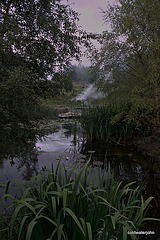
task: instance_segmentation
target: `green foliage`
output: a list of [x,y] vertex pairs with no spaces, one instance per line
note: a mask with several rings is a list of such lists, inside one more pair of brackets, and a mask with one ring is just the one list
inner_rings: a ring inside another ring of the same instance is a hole
[[[1,18],[0,23],[0,104],[0,112],[1,116],[0,123],[0,129],[5,128],[8,123],[10,127],[17,128],[25,124],[29,129],[29,124],[30,120],[38,120],[39,118],[37,107],[40,103],[40,98],[45,98],[59,94],[59,91],[69,91],[72,87],[72,83],[67,76],[63,76],[60,82],[52,82],[47,80],[47,76],[52,74],[56,71],[63,68],[71,62],[72,58],[79,59],[81,55],[80,46],[81,44],[85,44],[86,40],[85,33],[83,39],[81,39],[81,33],[78,28],[78,14],[71,9],[69,5],[63,4],[61,0],[35,1],[22,1],[18,0],[14,1],[9,1],[5,0],[0,2],[0,14]],[[77,32],[79,32],[79,37],[77,37]]]
[[76,35],[78,28],[77,29],[78,14],[71,9],[68,5],[63,4],[60,0],[36,1],[22,1],[18,0],[14,1],[5,1],[0,2],[0,8],[1,20],[0,24],[1,44],[4,48],[2,51],[2,58],[6,57],[6,53],[10,52],[16,56],[18,56],[30,64],[33,64],[40,74],[41,78],[45,74],[53,71],[57,64],[64,65],[68,62],[70,57],[74,57],[79,58],[79,47],[80,39]]
[[135,129],[135,125],[131,122],[130,124],[128,123],[127,122],[123,115],[119,115],[110,104],[105,106],[101,106],[93,107],[86,109],[82,112],[82,115],[79,120],[82,125],[83,129],[84,129],[87,136],[87,139],[92,142],[93,140],[104,141],[106,142],[110,140],[114,140],[118,142],[122,140],[124,142],[127,138],[131,138]]
[[1,87],[0,93],[1,107],[1,112],[3,116],[0,120],[4,123],[9,123],[11,119],[13,123],[18,121],[20,118],[22,122],[26,122],[31,118],[30,114],[31,114],[34,108],[37,103],[37,97],[34,90],[33,89],[34,82],[32,74],[30,77],[30,72],[28,69],[18,68],[18,67],[14,69],[14,70],[9,72],[8,78],[7,80],[0,83]]
[[104,20],[111,25],[112,28],[110,32],[104,32],[102,36],[101,35],[99,41],[101,44],[101,50],[93,53],[93,62],[99,74],[99,80],[98,85],[101,90],[105,92],[109,101],[116,104],[119,111],[124,112],[127,104],[127,106],[130,106],[129,112],[126,113],[126,117],[130,121],[134,121],[137,126],[145,123],[145,121],[150,119],[150,124],[152,124],[152,131],[159,123],[159,113],[160,105],[159,101],[160,81],[160,73],[159,68],[160,60],[159,56],[160,50],[159,46],[160,32],[159,26],[160,2],[156,0],[151,1],[151,0],[134,1],[130,0],[120,0],[113,6],[109,6],[107,11],[104,11]]
[[72,80],[68,73],[64,71],[62,72],[58,72],[54,74],[52,78],[51,83],[53,85],[53,89],[54,91],[53,96],[56,95],[60,95],[58,94],[62,95],[66,92],[71,92],[73,88],[73,85]]
[[[45,97],[49,95],[49,91],[46,93],[41,83],[43,80],[38,80],[36,75],[33,75],[29,69],[25,69],[21,67],[15,67],[13,71],[9,71],[8,78],[4,81],[0,82],[0,112],[1,116],[0,121],[0,127],[1,125],[0,134],[2,139],[7,137],[10,138],[14,141],[14,139],[22,139],[25,141],[32,136],[39,133],[35,130],[34,131],[35,126],[39,120],[45,118],[49,118],[53,117],[54,113],[54,109],[49,109],[43,104],[42,97]],[[46,92],[50,85],[46,86]]]
[[[94,171],[90,171],[88,166],[89,162],[81,169],[74,168],[69,172],[62,168],[60,162],[59,163],[56,169],[51,171],[42,172],[30,182],[21,184],[19,186],[22,192],[21,200],[17,200],[7,193],[2,197],[11,197],[14,201],[14,212],[13,212],[10,224],[10,239],[38,239],[85,239],[89,240],[94,239],[117,239],[121,240],[128,239],[138,239],[137,235],[127,235],[127,231],[138,231],[143,225],[146,220],[155,220],[153,219],[145,218],[148,206],[153,197],[151,197],[144,201],[142,195],[140,199],[138,187],[135,190],[130,187],[134,184],[130,183],[123,186],[119,183],[115,184],[113,175],[110,170],[110,166],[108,166],[108,172],[106,178],[103,172],[99,169],[99,175],[97,178],[93,172]],[[72,178],[74,174],[76,176]]]

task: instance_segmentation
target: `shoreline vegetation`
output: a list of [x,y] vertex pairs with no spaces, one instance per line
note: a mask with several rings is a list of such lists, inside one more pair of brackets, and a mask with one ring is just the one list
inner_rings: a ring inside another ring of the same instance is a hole
[[[147,206],[149,207],[152,196],[146,200],[140,199],[140,190],[132,188],[133,183],[129,183],[121,189],[119,183],[115,183],[109,166],[108,169],[108,180],[104,179],[99,168],[99,179],[96,186],[92,183],[91,189],[87,182],[88,162],[85,167],[80,172],[76,179],[79,179],[74,181],[70,174],[65,176],[65,170],[58,165],[56,172],[46,171],[39,173],[37,177],[28,183],[24,183],[25,189],[21,188],[23,197],[18,200],[11,196],[7,192],[9,188],[9,183],[6,187],[6,195],[2,196],[4,200],[10,197],[14,199],[15,207],[14,213],[2,220],[2,215],[0,218],[2,228],[0,232],[1,239],[6,239],[6,235],[11,239],[25,239],[25,233],[27,239],[33,239],[37,240],[44,239],[48,237],[45,232],[44,225],[47,224],[49,228],[54,225],[54,231],[49,232],[52,236],[51,239],[67,239],[69,229],[75,229],[75,234],[82,235],[80,239],[97,239],[96,236],[100,239],[109,239],[113,236],[119,239],[138,239],[136,235],[127,235],[127,232],[136,231],[144,229],[143,221],[145,218],[152,222],[156,219],[146,217]],[[102,105],[99,99],[97,104],[91,104],[92,107],[87,107],[82,110],[82,115],[79,120],[84,128],[86,127],[89,134],[85,133],[89,141],[97,140],[106,143],[111,137],[115,142],[115,144],[122,144],[134,146],[143,153],[153,157],[158,157],[159,145],[159,137],[155,136],[138,136],[138,140],[134,137],[134,129],[129,127],[125,128],[125,124],[121,119],[117,123],[111,121],[115,117],[115,113],[110,106]],[[51,115],[54,120],[57,115],[54,108],[61,106],[60,109],[76,108],[82,106],[81,102],[70,101],[70,97],[74,95],[71,93],[53,100],[47,99],[44,103],[47,110],[55,112]],[[99,208],[100,213],[96,213],[94,218],[99,219],[104,223],[98,226],[94,219],[92,223],[87,218],[91,219],[90,213],[94,211],[89,209],[93,207],[93,202],[97,208],[99,204],[108,209],[105,216]],[[77,210],[81,204],[81,200],[86,208],[80,210],[83,214],[77,215]],[[106,184],[108,184],[107,189],[109,196],[112,196],[109,201],[104,197],[106,189]],[[74,191],[75,196],[75,203],[70,204],[70,197]],[[76,85],[75,96],[84,89]],[[119,204],[124,202],[123,209],[119,209]],[[60,187],[53,189],[56,184],[60,184]],[[84,173],[84,178],[80,181],[82,173]],[[39,183],[42,188],[37,190]],[[139,209],[136,214],[134,208]],[[126,205],[126,199],[128,199],[128,204]],[[155,141],[157,145],[155,149]],[[79,193],[78,187],[81,189]],[[89,188],[91,192],[87,192]],[[77,204],[76,208],[73,204]],[[50,214],[54,214],[53,218]],[[92,173],[92,179],[94,178]],[[101,213],[103,216],[99,216]],[[101,128],[103,125],[104,129]]]
[[116,238],[120,240],[139,239],[137,235],[128,235],[128,232],[141,231],[146,221],[159,221],[156,219],[147,217],[147,213],[150,203],[154,199],[150,197],[144,200],[140,193],[139,187],[133,189],[134,183],[129,183],[123,186],[120,182],[115,183],[113,173],[110,169],[109,164],[106,178],[100,168],[97,178],[94,173],[89,167],[90,159],[81,169],[77,164],[69,173],[65,168],[61,166],[60,161],[55,170],[46,169],[38,174],[35,178],[28,182],[17,182],[17,185],[21,192],[21,196],[18,200],[8,193],[9,183],[6,187],[6,192],[2,199],[5,201],[10,197],[13,202],[13,211],[9,225],[4,228],[0,233],[3,240],[3,230],[10,240],[16,240],[25,239],[29,240],[54,239],[84,239],[89,240],[98,239],[100,240]]
[[[73,82],[73,87],[72,91],[64,92],[56,97],[49,97],[41,101],[42,112],[45,111],[41,115],[42,119],[53,119],[57,118],[59,112],[61,113],[69,111],[71,108],[73,111],[78,108],[82,109],[84,119],[79,121],[84,124],[88,122],[89,126],[85,125],[87,130],[90,125],[92,129],[91,122],[89,122],[89,117],[91,117],[94,128],[97,123],[96,116],[99,120],[99,126],[97,129],[89,131],[89,132],[93,131],[95,135],[99,136],[97,139],[102,137],[101,134],[103,135],[103,131],[101,126],[106,129],[107,125],[104,124],[104,121],[107,121],[108,113],[114,112],[114,116],[110,116],[110,120],[111,125],[120,123],[122,125],[117,125],[115,129],[116,132],[119,132],[119,137],[117,134],[115,141],[118,143],[123,137],[127,139],[125,142],[126,145],[132,145],[139,151],[146,155],[154,157],[158,157],[160,154],[160,139],[159,128],[156,129],[153,122],[149,119],[139,120],[138,127],[134,121],[134,120],[129,122],[127,118],[127,113],[118,112],[118,108],[104,97],[98,99],[94,99],[90,102],[90,106],[86,107],[82,101],[77,101],[72,99],[84,90],[89,84],[89,82],[79,82]],[[105,112],[103,117],[100,111]],[[124,110],[129,112],[129,108]],[[95,125],[94,120],[96,123]]]

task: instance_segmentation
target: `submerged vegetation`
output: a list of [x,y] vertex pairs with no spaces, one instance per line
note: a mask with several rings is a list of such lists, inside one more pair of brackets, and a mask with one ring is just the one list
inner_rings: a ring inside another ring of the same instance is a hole
[[81,170],[76,166],[69,172],[61,166],[60,161],[55,170],[45,170],[29,182],[18,183],[21,193],[21,198],[18,200],[11,195],[7,193],[3,196],[4,199],[11,198],[14,204],[14,208],[8,228],[4,229],[8,232],[9,239],[14,239],[18,240],[23,239],[31,240],[52,239],[69,239],[67,240],[76,239],[85,240],[100,239],[116,239],[120,240],[131,239],[138,239],[137,235],[128,235],[127,231],[138,231],[149,218],[146,218],[146,213],[152,197],[148,198],[145,202],[138,189],[140,188],[132,189],[134,183],[129,183],[123,187],[121,183],[115,183],[113,174],[110,170],[110,165],[108,168],[107,177],[99,168],[99,173],[98,178],[89,168],[89,160]]

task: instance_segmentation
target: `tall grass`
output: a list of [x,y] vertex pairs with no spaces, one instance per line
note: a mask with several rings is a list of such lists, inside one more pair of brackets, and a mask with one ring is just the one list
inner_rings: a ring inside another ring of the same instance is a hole
[[92,142],[95,139],[102,142],[103,141],[107,142],[108,140],[113,139],[117,141],[118,143],[120,140],[124,140],[128,137],[132,137],[134,129],[134,125],[130,123],[131,124],[127,124],[127,123],[123,117],[123,116],[117,119],[116,120],[117,114],[110,105],[104,105],[106,106],[101,106],[91,107],[83,110],[81,118],[79,120],[84,130],[88,140]]
[[134,183],[130,183],[124,186],[119,183],[114,184],[114,180],[113,173],[112,175],[109,166],[107,176],[106,178],[99,168],[99,175],[97,178],[92,170],[91,172],[88,167],[89,163],[88,161],[85,166],[77,172],[76,166],[68,173],[59,163],[56,170],[49,170],[40,174],[30,182],[25,184],[25,189],[22,184],[20,187],[22,194],[21,199],[17,200],[8,194],[4,194],[4,198],[11,197],[14,199],[14,212],[13,212],[10,224],[10,239],[43,240],[53,239],[58,240],[64,239],[69,240],[105,240],[117,239],[119,240],[138,239],[137,235],[127,235],[127,231],[138,231],[148,218],[144,218],[149,204],[153,197],[148,198],[145,202],[142,196],[140,197],[138,188],[134,189],[131,188]]

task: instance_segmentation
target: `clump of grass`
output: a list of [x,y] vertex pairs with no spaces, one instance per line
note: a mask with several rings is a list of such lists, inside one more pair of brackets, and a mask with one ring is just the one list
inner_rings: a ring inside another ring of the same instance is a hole
[[79,120],[84,130],[88,140],[91,142],[94,140],[103,141],[107,142],[108,140],[112,139],[116,140],[117,143],[121,140],[125,140],[127,137],[131,137],[133,134],[134,128],[133,124],[127,124],[127,123],[123,117],[123,116],[117,119],[117,114],[110,105],[104,105],[106,106],[102,106],[90,107],[88,108],[83,110],[81,118]]
[[[129,183],[122,187],[120,183],[114,184],[114,178],[109,166],[107,176],[106,178],[99,168],[99,175],[97,179],[93,172],[88,169],[89,162],[87,162],[85,166],[76,173],[76,166],[68,174],[65,168],[63,170],[59,162],[55,172],[53,169],[39,174],[38,176],[28,183],[25,183],[25,188],[21,186],[22,195],[20,200],[14,199],[14,212],[13,212],[10,224],[10,239],[43,240],[55,239],[82,240],[105,240],[116,239],[120,240],[131,239],[138,239],[137,235],[127,235],[127,231],[137,231],[143,225],[145,221],[150,219],[145,218],[147,208],[153,197],[148,198],[145,202],[142,196],[140,197],[138,188],[134,189],[130,188],[134,183]],[[5,194],[4,197],[13,197],[8,194]],[[71,177],[75,174],[74,178]]]

